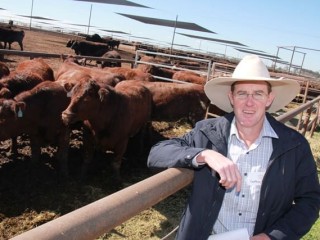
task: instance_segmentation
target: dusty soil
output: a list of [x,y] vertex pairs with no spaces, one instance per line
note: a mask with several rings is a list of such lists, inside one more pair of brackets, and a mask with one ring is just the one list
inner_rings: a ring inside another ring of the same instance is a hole
[[[33,164],[28,138],[24,136],[19,137],[19,153],[15,156],[10,152],[11,140],[0,142],[0,239],[8,239],[49,221],[119,190],[119,187],[114,187],[110,166],[111,156],[103,153],[97,154],[86,181],[81,183],[77,179],[79,167],[82,160],[82,147],[81,134],[74,130],[69,150],[70,154],[69,165],[71,178],[67,181],[60,181],[56,169],[55,148],[47,147],[42,149],[42,155],[39,162]],[[178,197],[174,195],[153,208],[145,211],[131,220],[123,224],[110,233],[107,233],[99,239],[159,239],[168,233],[177,225],[187,191],[183,189]],[[182,135],[191,126],[186,123],[155,123],[152,129],[153,133],[151,141],[146,143],[143,153],[138,156],[135,147],[135,139],[131,140],[123,162],[122,171],[124,183],[120,188],[133,184],[154,174],[146,166],[146,159],[151,145],[161,139]],[[48,53],[67,54],[73,54],[72,50],[66,47],[66,43],[72,36],[46,32],[25,30],[24,50]],[[14,70],[17,63],[27,59],[26,57],[11,56],[5,56],[4,62],[9,66],[10,70]],[[134,52],[126,46],[120,46],[120,53],[124,59],[132,59]],[[62,59],[44,59],[56,72],[62,62]],[[12,43],[12,49],[19,50],[18,43]],[[171,208],[167,206],[169,200]]]

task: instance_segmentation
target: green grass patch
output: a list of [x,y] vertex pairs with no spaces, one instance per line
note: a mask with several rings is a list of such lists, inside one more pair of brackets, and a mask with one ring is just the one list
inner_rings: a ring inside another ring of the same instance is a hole
[[303,237],[302,240],[313,240],[320,239],[320,220],[318,219],[316,223],[315,223],[311,229],[308,234]]

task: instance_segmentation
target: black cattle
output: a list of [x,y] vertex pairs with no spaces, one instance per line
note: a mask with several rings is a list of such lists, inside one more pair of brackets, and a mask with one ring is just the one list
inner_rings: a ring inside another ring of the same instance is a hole
[[76,40],[68,40],[68,43],[67,41],[66,47],[71,48],[71,47]]
[[107,39],[107,44],[109,45],[110,49],[114,49],[116,47],[118,50],[120,43],[120,41],[118,40],[109,39],[108,41]]
[[104,43],[108,45],[110,49],[114,49],[116,47],[118,50],[120,43],[120,41],[119,40],[115,40],[109,37],[101,38],[102,37],[98,34],[95,34],[91,35],[87,35],[85,38],[86,41],[90,41],[95,42]]
[[23,41],[25,34],[23,30],[15,30],[7,28],[0,27],[0,42],[2,42],[4,43],[4,47],[5,49],[8,43],[8,48],[11,49],[11,44],[14,42],[18,42],[18,43],[20,47],[21,51],[23,51]]
[[76,55],[87,56],[93,56],[100,57],[109,50],[109,46],[106,44],[94,42],[87,41],[69,40],[66,46],[69,47],[74,50],[74,51]]
[[88,41],[97,42],[106,43],[100,36],[99,34],[92,34],[94,35],[90,35],[86,36],[85,40]]

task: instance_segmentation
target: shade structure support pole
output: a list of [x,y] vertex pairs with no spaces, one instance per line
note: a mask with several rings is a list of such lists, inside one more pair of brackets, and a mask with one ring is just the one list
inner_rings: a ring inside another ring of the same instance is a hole
[[92,4],[91,4],[89,18],[88,26],[87,30],[87,34],[89,34],[90,27],[91,21],[92,8]]
[[172,40],[170,52],[171,55],[172,53],[174,41],[176,30],[178,18],[178,16],[177,14],[174,26],[174,30]]
[[34,0],[32,0],[31,8],[30,19],[29,30],[31,30],[32,21],[33,13],[33,8]]
[[292,65],[294,54],[295,54],[296,46],[294,46],[293,49],[290,63],[288,70],[288,72],[289,74],[292,66]]

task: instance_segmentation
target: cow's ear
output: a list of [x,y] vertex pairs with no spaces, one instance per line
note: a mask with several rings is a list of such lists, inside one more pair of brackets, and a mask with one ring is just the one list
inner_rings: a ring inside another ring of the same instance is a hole
[[87,85],[86,83],[85,91],[89,93],[90,94],[94,94],[94,95],[99,91],[100,87],[94,79],[90,79],[88,83]]
[[0,91],[0,97],[3,98],[7,98],[5,99],[12,98],[12,93],[9,89],[4,87],[4,89],[3,87]]
[[12,100],[4,99],[2,99],[0,100],[1,110],[0,112],[1,118],[10,118],[14,117],[15,113],[15,102]]

